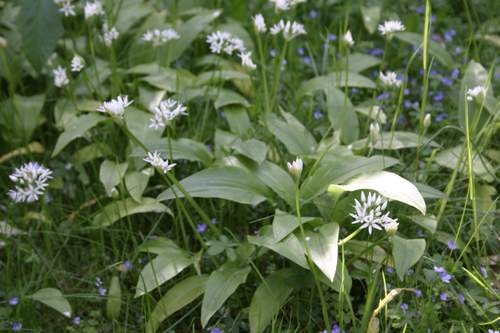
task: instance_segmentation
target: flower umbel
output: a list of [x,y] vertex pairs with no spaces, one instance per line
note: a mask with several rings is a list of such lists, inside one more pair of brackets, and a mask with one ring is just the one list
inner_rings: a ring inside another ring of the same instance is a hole
[[60,88],[69,84],[69,80],[67,76],[66,69],[61,66],[58,66],[57,68],[53,70],[54,81],[54,85],[59,88]]
[[267,29],[263,15],[259,13],[258,15],[257,13],[253,19],[254,26],[257,32],[259,32],[263,33],[267,31]]
[[142,39],[147,42],[151,42],[154,47],[157,47],[171,40],[180,38],[180,35],[174,30],[170,28],[162,30],[158,29],[156,29],[145,31],[147,32],[143,34]]
[[168,160],[163,160],[160,155],[161,154],[157,151],[153,151],[155,152],[148,152],[146,157],[143,160],[148,163],[152,166],[161,170],[165,173],[171,170],[175,167],[176,163],[171,163],[169,164]]
[[382,230],[383,227],[388,232],[396,230],[399,225],[396,218],[395,220],[389,216],[390,212],[384,213],[384,212],[387,207],[387,199],[382,196],[372,192],[369,192],[367,197],[364,192],[361,193],[360,202],[355,198],[355,206],[354,204],[355,213],[349,215],[354,218],[353,224],[361,223],[361,228],[368,228],[368,233],[371,234],[373,229]]
[[85,64],[85,63],[84,59],[80,56],[76,54],[75,54],[71,62],[71,71],[74,72],[79,72],[84,68]]
[[472,101],[477,99],[478,97],[482,97],[486,96],[487,90],[487,88],[483,86],[475,86],[475,87],[468,89],[466,93],[466,98],[468,101]]
[[111,46],[113,41],[119,38],[119,33],[115,27],[110,28],[107,22],[106,21],[103,25],[103,33],[102,38],[104,43],[107,47]]
[[154,117],[150,119],[150,123],[149,128],[154,128],[155,130],[166,126],[177,117],[181,115],[188,115],[186,108],[183,104],[172,99],[168,99],[160,102],[159,106],[155,108],[154,113]]
[[102,105],[97,108],[97,111],[110,114],[111,116],[119,118],[123,118],[124,112],[125,112],[125,108],[132,104],[134,100],[128,101],[128,96],[119,96],[115,99],[113,99],[109,101],[105,101]]
[[285,39],[290,40],[297,36],[303,34],[307,34],[303,25],[297,22],[295,22],[280,20],[277,24],[273,25],[270,29],[270,31],[272,35],[276,35],[280,33],[282,33]]
[[390,71],[385,72],[387,73],[381,72],[379,73],[379,77],[382,83],[387,86],[392,87],[400,87],[402,84],[402,80],[398,79],[397,74],[397,73]]
[[342,40],[349,46],[353,46],[354,44],[354,42],[351,31],[349,30],[343,35]]
[[85,3],[84,12],[85,19],[91,18],[93,16],[103,15],[105,13],[104,12],[101,1],[97,0],[93,1],[95,2],[87,2]]
[[11,199],[16,202],[33,202],[38,200],[39,196],[43,195],[48,185],[48,181],[53,178],[51,177],[52,171],[35,162],[29,162],[16,169],[9,177],[15,184],[15,188],[10,190],[8,194]]
[[397,20],[388,20],[390,21],[386,21],[378,26],[378,31],[383,35],[390,36],[394,33],[396,32],[400,32],[405,30],[405,27],[401,21]]

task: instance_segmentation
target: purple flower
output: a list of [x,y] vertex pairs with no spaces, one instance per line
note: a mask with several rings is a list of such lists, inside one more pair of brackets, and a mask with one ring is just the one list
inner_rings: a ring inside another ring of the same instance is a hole
[[211,224],[213,225],[217,224],[217,220],[215,217],[211,219]]
[[203,223],[197,225],[197,232],[201,234],[205,233],[206,232],[208,227],[207,224]]
[[437,91],[433,98],[435,102],[440,102],[444,99],[445,95],[442,91]]
[[219,327],[215,327],[211,329],[210,333],[223,333],[224,331],[218,328]]
[[422,295],[422,291],[420,289],[416,289],[414,292],[417,298],[420,298]]
[[401,306],[400,306],[403,311],[404,312],[406,312],[407,311],[409,307],[407,303],[402,303]]
[[19,297],[17,296],[15,296],[9,299],[9,305],[14,306],[15,306],[19,304]]
[[11,327],[12,331],[17,332],[21,331],[23,327],[22,323],[16,322],[14,323],[13,323]]
[[465,303],[465,299],[464,295],[460,293],[460,294],[457,295],[458,300],[460,304],[464,304]]
[[382,100],[386,100],[390,98],[391,97],[391,93],[389,92],[384,92],[380,94],[377,98],[377,100],[381,101]]
[[73,318],[72,323],[76,326],[80,325],[81,321],[81,318],[78,316],[77,316]]
[[441,42],[442,40],[441,36],[437,33],[434,33],[431,37],[432,41],[437,42]]
[[448,299],[448,294],[446,292],[442,292],[440,295],[440,299],[443,301],[447,301]]
[[424,15],[425,14],[426,6],[424,5],[420,5],[422,6],[417,7],[415,11],[416,11],[417,15],[418,14]]
[[436,123],[439,123],[447,119],[448,118],[448,114],[446,113],[441,113],[439,114],[438,114],[435,120]]
[[328,41],[331,41],[332,42],[337,40],[337,35],[333,34],[328,34]]
[[323,113],[320,111],[322,110],[316,109],[313,114],[314,119],[318,120],[322,118],[323,117]]
[[298,54],[302,56],[305,54],[305,49],[302,47],[301,47],[297,49]]
[[404,95],[406,96],[410,95],[411,91],[409,88],[405,88],[404,91]]
[[359,89],[354,87],[352,88],[351,89],[351,93],[353,94],[357,94],[359,91]]
[[332,328],[331,333],[341,333],[342,331],[340,327],[341,326],[339,326],[336,324],[334,324]]
[[486,267],[483,265],[481,265],[480,268],[480,270],[484,278],[488,278],[488,273]]
[[375,56],[382,56],[384,54],[384,50],[380,48],[374,48],[369,51],[369,53],[370,55]]
[[462,47],[458,46],[456,46],[455,49],[455,53],[457,54],[461,54],[463,51]]
[[455,240],[451,240],[447,242],[447,245],[448,249],[453,250],[457,249],[458,248],[456,243]]
[[103,287],[99,287],[98,290],[99,295],[102,297],[106,296],[107,290],[107,289]]
[[304,64],[309,65],[313,62],[312,61],[310,57],[308,56],[304,56],[303,59]]
[[453,29],[449,29],[451,30],[446,31],[444,34],[445,39],[447,42],[451,42],[456,34],[456,31]]
[[270,53],[271,57],[275,57],[276,55],[276,51],[273,47],[270,51]]
[[125,269],[125,271],[129,271],[133,269],[133,265],[128,259],[124,261],[123,266]]
[[389,266],[386,267],[386,272],[389,274],[393,274],[394,272],[394,271],[393,267]]
[[438,273],[439,273],[442,282],[446,283],[450,283],[450,282],[453,277],[453,276],[448,273],[444,267],[434,266],[434,271]]
[[451,78],[453,79],[457,79],[459,77],[460,73],[459,69],[456,68],[452,70],[451,74]]
[[319,14],[316,10],[312,9],[309,12],[309,17],[313,19],[317,18],[319,15]]
[[441,79],[441,83],[447,86],[452,86],[453,84],[453,79],[451,78],[446,77],[442,77]]

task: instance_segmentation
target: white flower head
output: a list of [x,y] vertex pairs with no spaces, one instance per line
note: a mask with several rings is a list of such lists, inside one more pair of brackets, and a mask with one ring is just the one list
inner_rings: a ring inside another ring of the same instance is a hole
[[242,65],[251,69],[255,69],[256,67],[256,65],[252,60],[250,51],[241,51],[238,56],[240,57],[242,64]]
[[286,11],[297,5],[297,4],[306,2],[306,0],[270,0],[271,3],[274,3],[276,11],[277,10]]
[[115,99],[113,99],[109,101],[105,101],[102,105],[97,108],[97,111],[105,113],[107,113],[112,116],[118,118],[122,119],[125,111],[125,108],[132,104],[133,100],[129,101],[127,96],[119,96]]
[[484,98],[485,97],[487,92],[487,88],[484,86],[475,86],[475,87],[468,89],[466,93],[466,98],[468,101],[472,101],[480,97]]
[[80,56],[76,54],[75,54],[71,61],[71,71],[74,72],[80,72],[85,66],[85,60]]
[[295,160],[290,163],[289,161],[287,164],[288,169],[291,174],[298,178],[301,174],[303,169],[303,161],[298,156]]
[[180,35],[173,29],[169,28],[164,30],[156,29],[145,31],[147,32],[143,34],[142,39],[147,42],[151,42],[154,47],[157,47],[171,40],[180,38]]
[[52,171],[35,162],[29,162],[16,169],[9,177],[16,185],[14,189],[9,190],[8,194],[11,199],[16,202],[34,202],[38,200],[39,196],[43,195],[48,185],[48,181],[53,178],[51,177]]
[[369,129],[370,133],[370,137],[372,144],[374,144],[379,140],[380,136],[380,128],[378,123],[376,122],[370,124]]
[[165,173],[171,170],[175,167],[176,163],[169,163],[168,160],[163,160],[161,157],[159,152],[155,151],[153,152],[148,152],[146,157],[143,160],[148,163],[155,168],[159,169]]
[[86,2],[84,8],[84,13],[85,19],[88,19],[94,16],[104,15],[104,12],[102,4],[100,0],[96,0],[92,2]]
[[119,33],[115,27],[113,27],[109,28],[108,22],[104,22],[103,27],[103,33],[102,38],[104,43],[107,47],[111,46],[113,41],[119,38]]
[[388,231],[392,231],[398,226],[397,219],[393,219],[389,216],[390,212],[384,213],[384,212],[387,207],[387,200],[382,196],[370,191],[366,197],[364,192],[361,192],[360,200],[355,199],[354,208],[356,212],[349,215],[354,219],[352,223],[355,224],[361,223],[361,228],[367,228],[370,235],[373,229],[382,230],[383,228]]
[[392,36],[393,33],[398,32],[404,31],[406,29],[402,22],[398,20],[388,20],[390,21],[386,21],[378,26],[378,31],[379,31],[381,35],[385,35],[389,37]]
[[351,31],[349,30],[343,35],[342,39],[347,45],[352,46],[354,45],[354,42]]
[[429,126],[430,126],[432,121],[431,116],[431,114],[429,113],[427,113],[424,118],[423,125],[426,130]]
[[259,32],[263,33],[267,31],[267,27],[265,23],[265,21],[263,15],[259,13],[258,15],[257,13],[253,19],[253,23],[256,31]]
[[53,70],[54,81],[54,85],[59,88],[60,88],[69,84],[69,80],[67,76],[66,69],[61,66],[58,66],[57,68]]
[[71,2],[71,0],[54,0],[54,3],[60,7],[59,10],[59,12],[63,13],[64,16],[76,16],[75,7]]
[[154,113],[154,117],[150,119],[150,123],[149,128],[157,129],[166,127],[169,123],[179,116],[184,115],[189,115],[186,111],[187,108],[181,103],[173,99],[168,99],[160,102],[159,106],[155,108]]
[[297,22],[295,22],[280,20],[277,24],[273,25],[270,29],[270,31],[272,35],[276,35],[280,33],[282,33],[285,39],[290,40],[297,36],[303,34],[307,34],[303,25]]
[[207,43],[210,44],[210,48],[211,52],[216,54],[225,53],[231,55],[236,51],[244,51],[245,49],[243,41],[240,38],[234,37],[228,32],[224,31],[216,31],[211,34],[207,36]]
[[387,73],[381,72],[379,73],[379,77],[381,82],[385,85],[391,87],[400,87],[402,84],[402,80],[398,79],[397,73],[390,71],[385,72]]

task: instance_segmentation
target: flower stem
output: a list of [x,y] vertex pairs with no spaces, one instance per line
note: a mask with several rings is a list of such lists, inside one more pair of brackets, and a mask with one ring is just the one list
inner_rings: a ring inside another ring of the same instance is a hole
[[343,245],[352,239],[358,234],[361,232],[362,228],[360,227],[352,233],[343,239],[338,242],[338,246],[342,246]]

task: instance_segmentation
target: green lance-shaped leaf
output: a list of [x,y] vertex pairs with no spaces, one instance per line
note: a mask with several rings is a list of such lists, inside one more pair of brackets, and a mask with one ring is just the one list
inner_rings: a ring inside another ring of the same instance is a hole
[[70,318],[72,314],[71,306],[60,290],[53,288],[46,288],[38,290],[36,293],[28,297],[34,300],[42,303],[52,308],[68,318]]
[[401,281],[403,279],[405,274],[410,267],[417,263],[424,253],[426,243],[424,239],[405,239],[395,235],[392,238],[393,251],[393,255],[395,263],[396,272]]
[[156,332],[161,323],[171,315],[192,302],[197,298],[204,293],[208,276],[204,275],[199,276],[191,276],[173,286],[160,300],[155,307],[146,325],[146,333],[152,333]]
[[111,196],[113,190],[116,185],[118,185],[125,174],[125,173],[129,164],[125,162],[120,164],[109,160],[104,160],[100,167],[99,178],[104,187],[106,192],[108,196]]
[[346,191],[354,191],[363,189],[376,191],[387,198],[401,202],[411,206],[419,210],[424,216],[426,211],[426,205],[422,196],[416,187],[416,186],[407,180],[394,173],[385,171],[379,171],[354,178],[345,185],[330,185],[328,190],[333,192],[339,189]]
[[337,268],[338,250],[339,224],[334,223],[328,223],[319,228],[318,232],[308,232],[307,235],[306,241],[309,247],[312,260],[331,282],[333,282]]
[[113,276],[109,287],[107,303],[106,308],[106,314],[109,319],[117,319],[119,316],[121,308],[122,298],[120,283],[118,276]]
[[232,262],[227,262],[211,274],[207,282],[202,304],[201,315],[201,322],[203,327],[205,327],[210,319],[215,313],[234,292],[238,286],[246,281],[247,276],[251,270],[249,266],[242,266]]

